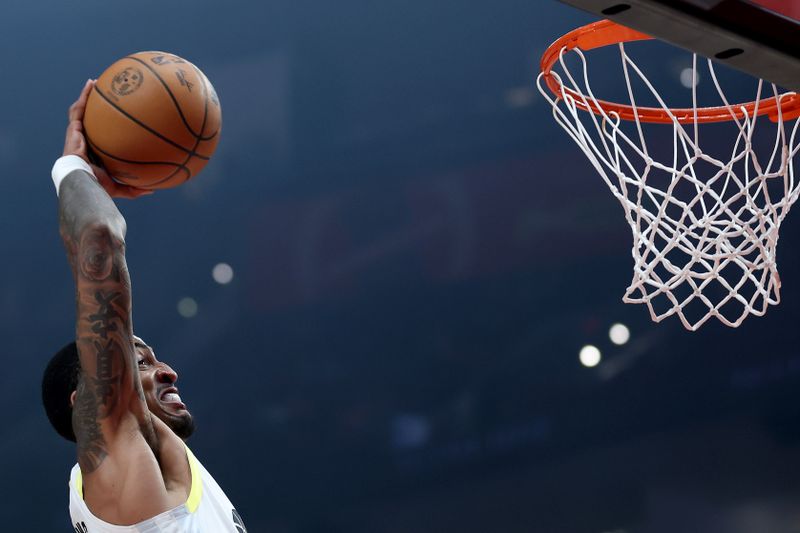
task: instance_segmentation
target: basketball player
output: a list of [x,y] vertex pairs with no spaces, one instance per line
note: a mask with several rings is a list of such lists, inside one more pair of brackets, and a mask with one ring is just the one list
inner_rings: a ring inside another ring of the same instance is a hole
[[102,168],[89,163],[82,122],[86,102],[95,82],[88,80],[78,100],[70,108],[63,157],[55,162],[52,174],[59,200],[60,231],[75,280],[77,307],[76,340],[54,355],[45,372],[42,388],[44,404],[49,418],[58,433],[77,444],[77,464],[73,467],[69,482],[71,520],[76,533],[137,532],[246,533],[244,524],[228,498],[183,442],[194,430],[193,420],[178,392],[176,371],[157,359],[153,349],[133,333],[131,310],[131,285],[125,257],[126,224],[111,197],[135,198],[149,192],[115,183]]

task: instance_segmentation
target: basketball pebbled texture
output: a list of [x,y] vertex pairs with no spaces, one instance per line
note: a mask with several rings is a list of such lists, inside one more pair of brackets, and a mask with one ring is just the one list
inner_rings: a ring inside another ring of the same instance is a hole
[[139,52],[121,59],[109,67],[99,78],[88,99],[84,120],[84,128],[89,148],[116,181],[144,189],[158,189],[175,187],[194,177],[206,164],[216,149],[221,129],[221,107],[214,88],[203,73],[191,63],[175,55],[163,52]]

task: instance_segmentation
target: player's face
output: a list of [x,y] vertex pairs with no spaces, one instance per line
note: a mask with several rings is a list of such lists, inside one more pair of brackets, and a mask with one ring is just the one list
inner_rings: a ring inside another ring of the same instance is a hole
[[141,338],[135,337],[135,345],[137,352],[137,363],[143,391],[146,402],[150,412],[161,420],[181,438],[188,438],[194,430],[194,425],[192,417],[179,395],[175,384],[177,380],[177,373],[165,363],[158,361],[152,349]]

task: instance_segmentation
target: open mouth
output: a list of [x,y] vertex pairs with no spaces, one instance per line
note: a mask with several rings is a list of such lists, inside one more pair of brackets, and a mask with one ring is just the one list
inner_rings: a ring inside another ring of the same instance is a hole
[[159,399],[162,403],[175,406],[180,408],[185,409],[185,405],[182,401],[180,396],[179,396],[177,388],[173,387],[169,387],[160,393]]

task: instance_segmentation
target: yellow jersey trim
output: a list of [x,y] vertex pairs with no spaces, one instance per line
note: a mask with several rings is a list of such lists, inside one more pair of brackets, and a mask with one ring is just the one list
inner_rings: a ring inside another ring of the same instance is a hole
[[78,468],[75,478],[75,480],[76,490],[82,500],[83,498],[82,475],[80,468]]
[[[199,470],[199,463],[189,448],[185,444],[185,447],[190,468],[191,482],[191,486],[189,495],[184,505],[190,513],[194,513],[199,506],[202,496],[202,482]],[[83,501],[82,471],[78,467],[75,478],[75,489]]]
[[190,513],[194,513],[199,506],[202,496],[202,483],[199,468],[199,463],[187,445],[186,447],[187,457],[189,462],[191,477],[191,487],[189,495],[185,504],[187,509]]

